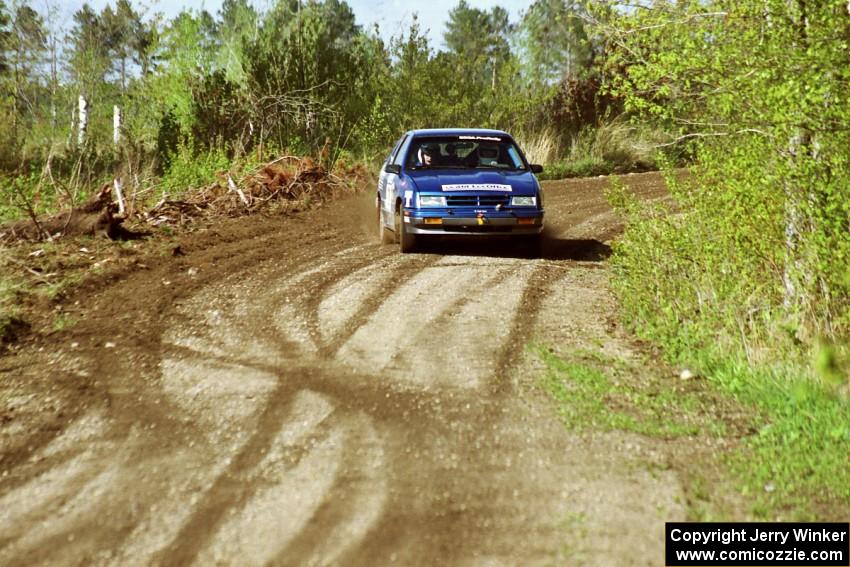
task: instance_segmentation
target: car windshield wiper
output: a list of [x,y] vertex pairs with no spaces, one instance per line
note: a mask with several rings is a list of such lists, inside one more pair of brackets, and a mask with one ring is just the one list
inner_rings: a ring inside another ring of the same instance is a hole
[[469,166],[467,167],[474,169],[496,169],[504,171],[519,171],[520,169],[515,167],[505,166],[490,164],[479,164],[481,165]]
[[446,165],[437,164],[435,165],[427,165],[411,166],[411,169],[417,170],[424,169],[466,169],[468,166],[460,165],[452,165],[444,164]]

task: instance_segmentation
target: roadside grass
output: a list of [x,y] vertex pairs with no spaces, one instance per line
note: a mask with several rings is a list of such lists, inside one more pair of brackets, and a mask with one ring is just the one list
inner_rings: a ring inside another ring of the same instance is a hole
[[40,172],[31,171],[24,174],[14,176],[6,174],[0,175],[0,223],[27,217],[26,204],[37,214],[48,212],[53,208],[58,197],[54,192],[45,190]]
[[527,159],[530,163],[541,164],[549,164],[554,158],[557,152],[558,142],[558,137],[555,132],[550,127],[540,132],[529,135],[519,132],[518,139]]
[[68,329],[76,323],[76,319],[68,314],[49,307],[64,297],[88,278],[103,273],[105,267],[125,257],[132,257],[137,251],[105,239],[92,237],[80,237],[37,243],[24,242],[11,246],[0,247],[0,345],[13,342],[24,332],[37,322],[46,330],[55,332]]
[[[829,386],[810,379],[801,379],[799,368],[757,369],[729,358],[705,357],[688,365],[707,379],[708,387],[736,400],[751,411],[748,432],[735,449],[716,456],[733,478],[729,487],[741,493],[749,504],[750,519],[777,521],[843,521],[850,506],[850,403]],[[641,386],[638,380],[620,381],[625,373],[641,372],[640,368],[593,352],[578,350],[559,356],[540,344],[530,348],[546,365],[539,383],[557,404],[557,412],[565,426],[572,430],[625,431],[656,438],[685,440],[698,435],[718,438],[728,434],[725,425],[721,420],[707,418],[703,400],[695,393],[674,391],[670,383],[651,382]],[[688,513],[693,520],[723,520],[723,508],[713,504],[712,484],[699,470],[687,471]]]
[[181,144],[174,153],[169,156],[169,164],[159,181],[158,188],[159,193],[178,197],[184,195],[189,189],[207,185],[215,181],[217,172],[229,170],[234,165],[222,149],[211,149],[204,151],[198,151],[194,146]]
[[13,340],[17,329],[21,323],[22,310],[20,306],[19,299],[22,290],[25,284],[17,278],[6,274],[4,269],[4,273],[0,278],[0,344]]
[[647,376],[639,389],[633,380],[624,381],[626,374],[642,371],[623,361],[585,350],[578,350],[561,357],[542,345],[534,345],[530,348],[545,364],[546,370],[540,378],[540,384],[557,403],[557,411],[563,423],[570,429],[621,430],[654,437],[675,438],[704,434],[719,436],[724,433],[724,424],[700,411],[702,402],[694,392],[669,390],[657,377]]
[[667,455],[664,462],[645,462],[640,467],[654,476],[675,466],[683,491],[682,505],[689,521],[721,521],[740,516],[741,506],[721,451],[737,446],[741,432],[751,429],[749,417],[741,415],[738,406],[718,397],[702,378],[683,380],[671,373],[667,376],[658,370],[658,365],[644,353],[637,353],[638,358],[628,361],[587,350],[577,350],[558,355],[543,345],[533,344],[528,349],[543,362],[545,367],[538,380],[540,387],[549,395],[562,422],[568,429],[580,432],[625,432],[659,440],[666,447]]
[[833,387],[815,378],[804,368],[788,364],[774,368],[756,367],[730,356],[713,356],[703,353],[695,364],[720,390],[732,395],[751,408],[757,417],[756,433],[744,441],[745,450],[728,455],[728,465],[741,478],[743,494],[753,497],[753,515],[760,519],[805,521],[846,520],[846,512],[850,507],[850,401]]
[[[640,172],[658,169],[661,158],[658,150],[659,144],[666,139],[663,133],[644,126],[633,125],[619,118],[597,126],[589,126],[584,128],[571,138],[566,151],[558,155],[550,148],[554,146],[538,138],[531,138],[533,154],[546,156],[545,167],[540,179],[548,180],[575,177],[587,177],[617,173]],[[676,161],[676,156],[670,155],[664,159]],[[542,152],[537,148],[548,148]]]
[[63,313],[59,313],[54,317],[54,321],[52,327],[53,331],[59,332],[70,329],[77,323],[77,319],[69,314]]
[[[564,531],[572,534],[575,541],[586,541],[588,534],[588,529],[586,523],[587,519],[584,514],[577,512],[568,515],[561,521],[560,528]],[[557,555],[557,562],[551,565],[576,564],[583,564],[586,560],[586,551],[564,542],[558,550]]]

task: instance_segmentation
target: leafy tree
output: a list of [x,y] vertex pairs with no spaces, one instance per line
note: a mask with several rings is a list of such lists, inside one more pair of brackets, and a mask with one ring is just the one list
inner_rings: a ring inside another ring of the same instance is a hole
[[11,68],[13,112],[13,136],[17,141],[20,118],[25,107],[31,117],[35,113],[34,70],[41,58],[46,46],[42,20],[38,13],[26,4],[16,4],[13,8],[9,34],[6,38],[7,50],[7,61]]
[[506,9],[496,6],[488,12],[469,6],[465,0],[461,0],[449,13],[444,40],[450,52],[457,56],[457,63],[467,77],[475,78],[485,83],[488,78],[492,89],[495,90],[498,67],[506,62],[510,56],[509,36],[512,30]]
[[574,0],[537,0],[523,13],[519,28],[519,39],[525,62],[524,69],[531,81],[536,84],[553,84],[562,80],[579,78],[589,70],[594,58],[594,51],[585,24],[587,14],[582,3]]
[[114,11],[110,4],[105,7],[101,15],[102,24],[105,35],[104,40],[111,59],[118,65],[121,93],[124,94],[126,90],[127,60],[130,56],[128,47],[132,24],[127,13],[132,10],[126,0],[120,0]]
[[614,52],[610,60],[613,90],[625,97],[627,106],[673,130],[681,143],[689,141],[698,161],[692,181],[674,184],[687,221],[655,245],[671,252],[670,258],[687,256],[694,272],[668,293],[669,314],[681,322],[714,315],[738,337],[743,329],[758,329],[768,321],[784,320],[800,340],[823,334],[834,336],[850,332],[850,233],[847,229],[850,198],[850,100],[845,96],[850,79],[846,47],[850,38],[850,17],[846,1],[817,2],[777,0],[739,2],[730,0],[655,2],[615,16],[605,28]]
[[140,87],[142,98],[151,103],[153,114],[147,117],[151,124],[159,123],[163,116],[169,116],[169,121],[179,123],[179,130],[185,137],[189,135],[195,122],[193,111],[192,87],[200,82],[209,73],[213,71],[216,54],[220,44],[218,39],[216,23],[212,16],[206,11],[195,12],[183,11],[162,30],[151,49],[159,64],[155,74],[147,79]]
[[357,122],[357,114],[366,107],[357,90],[349,86],[359,84],[364,71],[361,58],[364,52],[358,49],[361,31],[349,6],[337,0],[300,2],[290,0],[278,2],[266,15],[255,41],[246,44],[245,53],[250,64],[248,71],[249,84],[262,134],[269,133],[279,145],[284,146],[293,135],[316,147],[322,145],[326,136],[335,130],[337,135]]
[[149,66],[149,59],[148,52],[152,42],[152,34],[142,20],[141,16],[132,6],[128,0],[118,0],[114,9],[109,5],[105,7],[101,15],[106,45],[114,64],[117,63],[122,95],[126,92],[127,87],[128,65],[132,60],[142,68],[142,75],[146,74]]
[[[351,135],[352,149],[371,151],[377,148],[383,148],[392,143],[397,134],[397,130],[390,131],[390,119],[386,102],[386,91],[391,69],[391,63],[388,50],[378,33],[377,25],[371,33],[361,32],[355,39],[353,45],[355,60],[359,68],[358,74],[351,84],[353,97],[348,112],[351,120],[346,126],[346,136]],[[367,138],[374,141],[366,142],[362,136],[369,128]]]
[[43,4],[44,14],[44,20],[46,59],[43,70],[46,76],[46,82],[49,93],[49,129],[51,141],[56,132],[58,125],[58,108],[60,104],[60,91],[62,91],[60,83],[60,70],[62,63],[60,59],[60,51],[62,50],[63,32],[59,29],[62,16],[60,8],[54,0],[46,0]]
[[389,51],[394,62],[389,79],[384,87],[392,113],[396,134],[415,125],[434,125],[437,103],[442,97],[442,93],[435,92],[429,84],[429,79],[432,54],[428,41],[419,24],[418,19],[415,14],[407,33],[390,39]]
[[8,68],[7,56],[6,52],[8,40],[10,33],[8,28],[10,20],[7,10],[7,8],[3,0],[0,0],[0,75],[6,72]]
[[74,24],[68,35],[67,39],[70,44],[70,56],[68,60],[69,73],[83,94],[90,97],[94,95],[104,82],[106,74],[110,67],[109,46],[104,40],[107,35],[105,26],[100,16],[86,3],[74,14],[73,19]]
[[[16,0],[11,10],[0,9],[0,15],[18,15],[14,29],[0,20],[0,80],[10,94],[3,101],[3,115],[10,118],[3,133],[25,141],[23,146],[56,158],[73,122],[62,120],[75,112],[78,94],[89,100],[89,156],[104,155],[104,164],[133,155],[139,160],[156,153],[160,165],[179,147],[205,150],[205,146],[220,146],[233,154],[266,143],[301,151],[315,151],[328,144],[366,154],[389,145],[404,128],[466,124],[518,128],[528,123],[540,98],[518,80],[521,65],[511,51],[512,27],[504,8],[476,9],[463,0],[452,10],[446,39],[447,51],[434,52],[415,18],[410,30],[384,44],[376,31],[363,31],[348,4],[341,0],[276,0],[261,10],[248,0],[225,0],[215,17],[205,11],[184,11],[171,21],[160,14],[149,20],[137,0],[115,0],[98,12],[86,3],[75,13],[66,34],[60,35],[56,0],[45,0],[47,27],[22,0]],[[113,103],[124,109],[124,143],[119,152],[105,151],[111,132]],[[1,68],[9,62],[5,77]]]
[[[8,124],[8,114],[14,112],[9,107],[9,99],[13,99],[13,91],[7,88],[6,76],[9,72],[7,51],[10,32],[8,27],[10,19],[4,1],[0,0],[0,80],[4,87],[0,97],[0,118],[4,119],[4,124]],[[17,143],[16,137],[12,130],[0,125],[0,167],[7,169],[15,162],[14,149]]]
[[105,36],[103,23],[98,14],[86,3],[73,16],[74,25],[68,36],[71,50],[71,55],[68,61],[72,77],[79,83],[85,85],[89,91],[93,91],[95,85],[103,81],[105,75],[109,65],[107,44],[103,40]]
[[191,138],[197,145],[209,140],[216,144],[219,140],[228,142],[232,146],[244,147],[246,136],[250,134],[251,103],[246,99],[245,93],[237,84],[227,79],[225,70],[219,69],[192,83],[192,115],[194,119],[191,130]]
[[238,83],[243,83],[246,77],[243,45],[247,41],[255,41],[259,30],[259,13],[245,0],[224,0],[219,13],[220,23],[219,28],[221,36],[221,53],[218,65],[224,69],[228,80]]

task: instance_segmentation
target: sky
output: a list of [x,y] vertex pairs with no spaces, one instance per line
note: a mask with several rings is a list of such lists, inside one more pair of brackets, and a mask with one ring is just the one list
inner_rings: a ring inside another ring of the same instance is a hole
[[[390,36],[397,35],[408,28],[412,20],[413,12],[417,13],[422,28],[429,30],[428,36],[432,48],[439,49],[444,47],[442,37],[449,11],[458,4],[458,0],[428,0],[420,2],[414,2],[398,0],[346,0],[354,12],[358,24],[369,29],[374,23],[378,23],[383,39],[388,40]],[[179,1],[157,0],[132,0],[134,6],[146,5],[151,7],[153,11],[162,12],[167,18],[172,18],[184,9],[205,9],[215,15],[220,8],[221,0],[185,0]],[[497,5],[507,9],[513,22],[518,20],[520,12],[528,7],[530,0],[466,0],[470,6],[487,10]],[[63,22],[71,23],[71,17],[83,4],[83,0],[58,0],[63,12]],[[88,0],[89,4],[98,11],[109,4],[114,4],[116,0]],[[251,0],[252,5],[263,10],[274,0]],[[41,0],[33,0],[32,4],[37,7]]]

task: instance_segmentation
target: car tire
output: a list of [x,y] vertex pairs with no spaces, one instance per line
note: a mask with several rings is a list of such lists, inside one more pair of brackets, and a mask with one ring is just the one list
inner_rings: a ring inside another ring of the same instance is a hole
[[379,198],[377,202],[376,214],[377,218],[378,232],[381,244],[384,245],[392,244],[396,243],[396,233],[386,227],[382,221],[381,208],[381,202]]
[[416,235],[411,233],[406,230],[406,223],[403,222],[403,218],[401,206],[398,206],[395,215],[399,247],[402,253],[408,253],[415,250],[417,240]]

